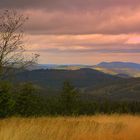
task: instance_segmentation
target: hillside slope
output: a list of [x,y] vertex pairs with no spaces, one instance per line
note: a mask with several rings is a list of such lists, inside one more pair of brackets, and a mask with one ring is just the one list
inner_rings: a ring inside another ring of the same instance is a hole
[[25,71],[21,73],[19,73],[15,76],[14,81],[19,82],[28,82],[30,81],[41,86],[46,87],[58,88],[62,87],[63,82],[66,80],[70,81],[71,82],[77,87],[90,87],[90,86],[94,87],[97,85],[102,85],[108,83],[112,83],[112,82],[120,80],[121,78],[100,72],[99,71],[86,68],[82,69],[76,70],[41,70]]
[[[97,99],[102,100],[106,99],[109,100],[130,101],[140,101],[140,78],[122,78],[103,73],[99,71],[91,69],[83,68],[85,69],[73,70],[41,70],[25,71],[17,74],[14,78],[14,82],[19,82],[17,83],[24,82],[31,82],[40,86],[41,87],[45,90],[45,93],[47,96],[46,89],[51,89],[56,92],[55,93],[55,94],[59,93],[57,91],[61,89],[64,81],[69,81],[76,87],[80,89],[81,93],[84,97],[84,100],[86,96],[89,99]],[[48,94],[52,94],[50,91]]]
[[124,74],[129,76],[130,77],[140,77],[140,64],[127,62],[103,62],[101,63],[97,64],[99,65],[94,66],[94,69],[101,71],[105,73],[111,74],[113,75]]
[[131,79],[127,79],[121,80],[118,82],[110,84],[103,86],[95,87],[97,88],[92,87],[88,88],[87,91],[88,95],[94,97],[98,98],[99,99],[117,100],[122,101],[140,101],[140,78],[133,78]]

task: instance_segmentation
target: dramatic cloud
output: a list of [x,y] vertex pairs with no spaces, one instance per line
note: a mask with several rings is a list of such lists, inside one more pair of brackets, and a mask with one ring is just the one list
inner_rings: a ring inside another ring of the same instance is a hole
[[23,12],[25,15],[29,16],[29,20],[25,26],[25,30],[27,34],[26,41],[26,46],[29,52],[34,51],[42,53],[40,61],[42,63],[46,62],[52,62],[51,59],[54,59],[53,63],[62,63],[66,62],[71,63],[92,63],[96,63],[100,61],[111,61],[118,60],[125,61],[129,60],[134,61],[139,61],[138,53],[140,55],[140,1],[138,0],[74,0],[1,0],[0,5],[0,9],[16,9]]
[[30,17],[30,21],[28,25],[27,24],[27,28],[30,33],[47,34],[93,34],[97,33],[110,34],[131,33],[135,33],[140,32],[140,1],[138,0],[82,0],[19,0],[1,0],[0,5],[1,8],[15,8],[24,11]]
[[[48,12],[41,10],[27,10],[25,11],[25,15],[29,15],[30,19],[26,27],[26,29],[30,32],[28,33],[41,34],[112,34],[133,33],[139,33],[140,31],[140,9],[128,9],[123,8],[123,9],[118,8],[116,9],[108,9],[100,11],[91,11],[83,12],[79,11],[63,12]],[[39,19],[43,18],[43,20]]]
[[57,10],[61,11],[76,10],[83,10],[100,9],[105,9],[111,7],[117,7],[119,6],[124,7],[129,6],[133,8],[137,7],[139,4],[139,0],[105,0],[19,0],[1,0],[0,7],[3,8],[19,8],[21,9],[28,8],[26,9],[31,8],[36,9],[41,8],[41,9],[43,8],[47,10],[53,11]]

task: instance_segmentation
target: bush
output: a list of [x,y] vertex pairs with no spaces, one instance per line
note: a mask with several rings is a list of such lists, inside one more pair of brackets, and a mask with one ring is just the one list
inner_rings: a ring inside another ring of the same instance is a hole
[[17,114],[23,116],[32,116],[39,115],[41,110],[41,100],[39,96],[38,95],[38,90],[33,84],[29,83],[25,83],[21,85],[20,84],[19,88],[16,100],[16,108],[15,106],[16,110],[15,108]]
[[12,90],[12,85],[10,83],[6,82],[0,82],[0,117],[7,117],[13,115],[14,111],[15,103],[15,101],[13,97]]

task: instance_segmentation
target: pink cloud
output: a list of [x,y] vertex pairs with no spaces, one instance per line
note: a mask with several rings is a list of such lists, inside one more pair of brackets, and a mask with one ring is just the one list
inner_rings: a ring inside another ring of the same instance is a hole
[[25,14],[29,16],[29,20],[26,25],[25,29],[27,34],[25,41],[27,50],[41,53],[40,62],[43,63],[47,62],[51,63],[95,63],[101,61],[139,61],[140,43],[140,0],[75,0],[25,0],[21,2],[17,0],[9,1],[5,1],[3,0],[0,5],[0,9],[7,8],[13,8],[17,9]]

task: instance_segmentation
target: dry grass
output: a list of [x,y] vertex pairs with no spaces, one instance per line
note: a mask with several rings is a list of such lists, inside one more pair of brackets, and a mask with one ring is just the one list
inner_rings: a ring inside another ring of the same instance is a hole
[[108,116],[102,115],[97,115],[99,116],[85,117],[76,117],[78,118],[70,117],[59,117],[53,118],[49,117],[35,118],[30,118],[26,119],[22,118],[12,118],[1,120],[0,121],[0,140],[140,140],[140,117],[138,116],[133,116],[125,115],[121,116],[117,115]]

